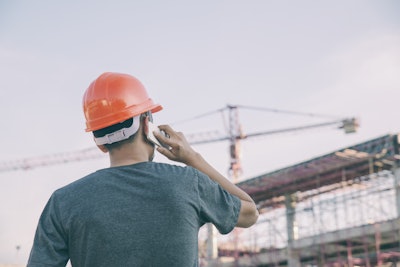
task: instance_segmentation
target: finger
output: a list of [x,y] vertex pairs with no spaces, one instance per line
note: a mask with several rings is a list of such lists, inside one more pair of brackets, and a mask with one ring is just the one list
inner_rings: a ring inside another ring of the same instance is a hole
[[171,130],[172,130],[171,126],[166,124],[162,124],[164,125],[158,125],[159,128],[166,131]]
[[163,144],[168,145],[166,146],[171,146],[173,143],[171,139],[165,136],[162,133],[155,131],[154,134],[157,139]]
[[175,157],[175,155],[171,152],[172,151],[168,149],[163,147],[157,147],[157,151],[165,156],[170,159],[174,159]]
[[159,125],[159,127],[158,125],[159,129],[165,132],[170,136],[171,136],[176,133],[173,128],[169,125]]

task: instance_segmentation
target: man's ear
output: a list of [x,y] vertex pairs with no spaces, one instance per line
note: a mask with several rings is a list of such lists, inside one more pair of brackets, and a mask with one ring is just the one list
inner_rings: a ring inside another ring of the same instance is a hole
[[143,140],[147,143],[153,144],[148,140],[147,135],[148,137],[149,127],[149,117],[145,116],[143,119],[143,122],[141,123],[139,131],[140,131],[143,139]]
[[[98,148],[104,153],[108,153],[108,149],[103,145],[97,145]],[[94,135],[93,138],[94,139],[95,139]]]
[[148,127],[149,119],[146,115],[143,119],[143,122],[140,127],[143,127],[142,132],[143,130],[144,136],[147,136],[148,132]]
[[98,148],[104,153],[108,153],[108,149],[103,145],[97,145]]

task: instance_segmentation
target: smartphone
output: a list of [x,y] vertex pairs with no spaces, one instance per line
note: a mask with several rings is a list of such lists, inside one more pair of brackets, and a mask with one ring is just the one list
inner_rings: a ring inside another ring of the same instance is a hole
[[167,145],[162,144],[154,135],[153,132],[156,131],[166,136],[166,134],[162,131],[155,125],[151,122],[149,120],[148,125],[148,127],[146,135],[148,140],[154,144],[161,147],[161,146],[165,147]]

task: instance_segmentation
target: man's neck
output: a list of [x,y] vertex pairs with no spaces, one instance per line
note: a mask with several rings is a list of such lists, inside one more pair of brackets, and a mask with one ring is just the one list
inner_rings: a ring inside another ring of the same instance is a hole
[[151,151],[148,147],[142,146],[144,147],[130,145],[126,145],[122,147],[115,149],[109,152],[110,160],[110,167],[124,166],[129,165],[135,164],[137,163],[151,161],[152,159],[152,155],[155,153],[150,153]]

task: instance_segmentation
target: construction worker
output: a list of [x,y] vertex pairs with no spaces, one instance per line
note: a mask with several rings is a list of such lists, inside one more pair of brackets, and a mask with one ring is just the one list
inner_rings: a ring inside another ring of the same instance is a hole
[[[158,126],[162,132],[154,131],[154,135],[162,145],[156,145],[148,139],[153,114],[163,108],[150,99],[144,87],[135,77],[125,74],[107,72],[101,75],[90,84],[83,97],[83,107],[86,120],[86,131],[93,132],[95,142],[100,149],[109,154],[110,167],[99,170],[54,192],[45,207],[40,217],[27,267],[41,266],[64,267],[69,259],[73,267],[177,266],[184,267],[198,266],[198,232],[200,227],[206,223],[213,223],[222,235],[228,233],[235,227],[249,227],[257,221],[258,213],[254,202],[246,193],[232,183],[217,171],[198,153],[189,145],[183,134],[175,131],[168,125]],[[171,160],[183,163],[188,166],[180,166],[169,164],[152,162],[156,147],[157,151]]]

